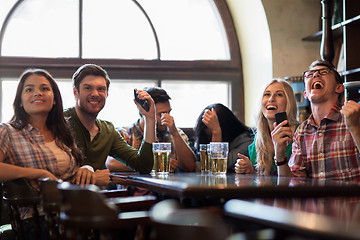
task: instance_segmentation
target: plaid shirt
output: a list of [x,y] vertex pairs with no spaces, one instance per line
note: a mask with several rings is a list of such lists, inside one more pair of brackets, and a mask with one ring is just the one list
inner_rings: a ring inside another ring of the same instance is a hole
[[[66,180],[73,176],[78,168],[74,158],[72,156],[68,170],[61,174],[55,157],[51,150],[47,147],[43,136],[39,135],[39,131],[35,128],[29,125],[19,131],[13,127],[8,123],[0,123],[0,149],[4,154],[4,163],[10,164],[22,167],[44,169],[54,174],[58,178]],[[24,218],[29,208],[21,208],[21,217]],[[65,152],[71,157],[70,149]]]
[[[118,129],[119,132],[127,143],[133,147],[137,149],[139,149],[143,139],[143,132],[140,127],[139,124],[139,120],[131,126],[129,127],[124,127],[120,129]],[[157,138],[157,142],[171,142],[172,144],[172,153],[174,157],[175,155],[175,149],[173,139],[171,135],[167,132],[164,133],[160,135],[158,132]],[[180,129],[178,129],[180,135],[187,144],[189,144],[189,140],[187,135]]]
[[141,145],[143,138],[143,132],[139,126],[139,119],[137,122],[132,125],[133,126],[120,128],[117,129],[127,143],[131,146],[137,149],[139,149]]
[[360,180],[360,160],[359,151],[353,139],[344,122],[344,117],[340,114],[340,105],[334,105],[330,112],[325,118],[321,120],[319,126],[316,126],[312,114],[308,119],[299,126],[293,138],[292,155],[289,161],[289,166],[293,173],[297,176],[317,178],[329,178],[341,180]]

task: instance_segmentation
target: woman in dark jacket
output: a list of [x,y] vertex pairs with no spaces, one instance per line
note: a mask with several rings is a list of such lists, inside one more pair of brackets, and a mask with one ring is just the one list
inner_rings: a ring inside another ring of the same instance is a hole
[[238,152],[248,157],[248,146],[253,142],[253,134],[252,130],[243,124],[234,114],[231,110],[222,104],[218,103],[207,106],[204,110],[203,110],[198,118],[194,129],[195,135],[195,146],[197,150],[200,144],[207,144],[211,142],[229,142],[229,151],[227,164],[228,172],[234,172],[234,166],[238,157]]

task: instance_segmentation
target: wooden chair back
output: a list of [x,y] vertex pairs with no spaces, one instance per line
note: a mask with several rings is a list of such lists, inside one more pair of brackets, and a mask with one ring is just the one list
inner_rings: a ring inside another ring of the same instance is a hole
[[61,194],[61,218],[66,225],[69,221],[71,224],[76,223],[76,225],[86,227],[91,226],[95,226],[98,224],[104,223],[107,221],[116,220],[118,210],[116,206],[112,204],[107,204],[104,196],[98,193],[100,189],[96,186],[92,185],[86,186],[74,185],[67,182],[58,185],[58,189],[60,190]]
[[40,194],[38,190],[34,189],[26,179],[21,178],[15,180],[3,183],[3,199],[8,208],[9,216],[10,214],[11,224],[12,228],[18,239],[25,239],[24,229],[21,222],[20,208],[25,207],[29,207],[33,211],[33,215],[35,231],[39,239],[41,239],[41,231],[39,215],[38,207],[40,203]]
[[41,200],[41,205],[43,210],[45,214],[45,219],[47,223],[49,232],[49,236],[51,240],[58,240],[62,238],[62,229],[59,222],[60,207],[61,203],[60,192],[56,185],[63,182],[62,180],[53,180],[46,178],[44,179],[40,179],[39,181]]
[[119,202],[112,198],[106,198],[104,194],[100,193],[98,187],[93,185],[85,186],[74,185],[66,182],[57,185],[61,195],[61,203],[60,222],[64,225],[66,239],[76,239],[80,236],[92,239],[98,236],[105,236],[109,239],[117,239],[116,235],[119,229],[127,228],[136,226],[140,224],[142,225],[150,223],[150,219],[147,212],[143,211],[129,212],[120,212],[120,210],[114,202]]

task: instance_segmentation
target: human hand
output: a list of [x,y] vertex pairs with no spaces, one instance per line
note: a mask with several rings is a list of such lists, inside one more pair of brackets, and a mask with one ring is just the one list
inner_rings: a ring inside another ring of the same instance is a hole
[[94,172],[91,171],[87,168],[79,168],[75,175],[74,179],[72,181],[73,184],[87,184],[85,185],[91,184],[95,184],[96,182],[96,181],[95,177]]
[[161,125],[167,126],[169,130],[169,133],[172,135],[177,132],[177,129],[175,125],[174,118],[168,113],[162,113],[161,116]]
[[238,154],[239,159],[237,159],[237,163],[235,165],[235,171],[236,173],[247,174],[254,173],[254,170],[251,162],[249,158],[239,153]]
[[50,172],[44,169],[34,169],[36,172],[37,173],[33,176],[26,177],[28,180],[30,184],[34,189],[39,190],[39,183],[38,185],[39,179],[42,179],[47,178],[53,180],[57,180],[57,177],[56,177]]
[[341,110],[341,113],[344,115],[345,119],[345,123],[350,132],[357,130],[359,131],[360,125],[360,104],[354,101],[350,100],[345,102]]
[[41,168],[42,173],[41,174],[38,178],[38,179],[45,178],[49,178],[51,180],[57,180],[57,177],[56,177],[50,172],[46,170],[42,169]]
[[288,124],[288,120],[285,120],[279,124],[278,125],[275,121],[273,130],[271,133],[272,140],[274,146],[275,156],[279,159],[286,156],[286,147],[290,144],[292,139],[293,133],[290,127],[284,125]]
[[146,100],[144,99],[148,100],[150,107],[148,113],[134,98],[134,103],[136,104],[138,109],[141,114],[147,118],[151,118],[155,119],[155,105],[153,100],[149,94],[145,91],[141,90],[139,90],[135,93],[138,94],[139,99]]
[[202,117],[202,121],[210,130],[212,134],[213,135],[220,134],[221,136],[221,130],[218,118],[216,111],[215,111],[213,107],[211,110],[206,110]]
[[96,170],[95,173],[96,184],[99,185],[106,185],[110,183],[110,177],[111,175],[109,170],[107,169],[103,169],[105,170]]
[[179,164],[178,160],[174,159],[175,158],[170,158],[170,170],[171,170],[175,171]]

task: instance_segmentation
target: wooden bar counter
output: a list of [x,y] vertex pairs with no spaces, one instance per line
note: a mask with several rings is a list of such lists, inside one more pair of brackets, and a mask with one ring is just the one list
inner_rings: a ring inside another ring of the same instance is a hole
[[360,186],[358,183],[330,180],[325,180],[305,178],[288,178],[273,176],[243,175],[244,174],[227,174],[223,176],[216,176],[210,174],[194,173],[171,173],[166,176],[156,175],[158,176],[120,173],[112,173],[112,181],[117,184],[146,188],[160,196],[175,198],[182,200],[187,199],[196,200],[202,202],[213,202],[223,203],[230,199],[239,198],[243,199],[256,198],[309,198],[330,197],[343,196],[347,197],[360,196]]

